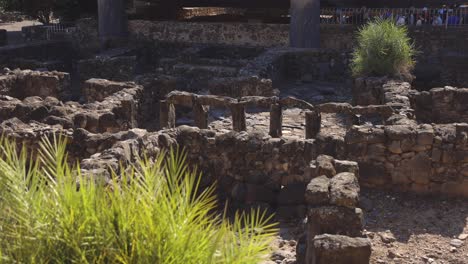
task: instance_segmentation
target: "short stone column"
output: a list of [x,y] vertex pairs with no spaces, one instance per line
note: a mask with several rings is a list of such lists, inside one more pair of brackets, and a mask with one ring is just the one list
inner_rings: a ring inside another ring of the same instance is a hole
[[198,128],[203,129],[207,129],[208,127],[208,106],[201,105],[199,102],[195,101],[193,104],[193,112],[195,124]]
[[245,109],[245,105],[240,103],[235,103],[237,104],[232,104],[230,108],[231,108],[232,120],[233,126],[233,130],[238,132],[245,131],[246,131],[246,120]]
[[160,101],[160,129],[169,128],[175,128],[175,119],[176,121],[175,107],[174,105],[164,100]]
[[269,133],[271,137],[276,138],[280,138],[282,135],[282,122],[283,116],[282,107],[281,105],[276,103],[277,104],[272,104],[270,108],[270,131]]
[[312,139],[316,137],[319,133],[321,128],[321,113],[318,111],[307,111],[305,114],[305,135],[306,139]]
[[308,218],[306,236],[305,255],[302,259],[305,264],[327,264],[331,263],[342,264],[352,263],[363,264],[369,263],[371,252],[371,244],[369,239],[363,237],[363,212],[359,207],[358,209],[360,189],[357,176],[358,170],[356,163],[335,160],[331,157],[327,156],[319,156],[315,162],[310,167],[315,169],[315,176],[308,185],[306,190],[305,199],[308,206]]

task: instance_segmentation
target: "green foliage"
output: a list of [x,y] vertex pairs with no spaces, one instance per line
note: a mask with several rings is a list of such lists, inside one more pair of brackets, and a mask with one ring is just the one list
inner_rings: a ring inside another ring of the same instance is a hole
[[208,263],[259,263],[269,252],[269,246],[276,232],[275,225],[270,223],[270,219],[258,211],[253,211],[250,215],[238,214],[230,222],[216,212],[216,200],[213,187],[203,190],[199,189],[200,175],[187,169],[184,155],[174,152],[153,159],[142,159],[136,165],[125,168],[119,178],[114,176],[111,183],[104,184],[97,181],[98,175],[91,177],[83,175],[79,167],[70,167],[67,162],[66,145],[62,140],[43,140],[36,158],[28,157],[25,147],[19,152],[15,143],[5,139],[0,139],[0,263],[169,263],[173,264]]
[[377,20],[369,23],[359,30],[357,37],[357,47],[353,53],[352,70],[354,76],[388,76],[399,77],[409,75],[414,66],[415,62],[413,58],[416,52],[414,46],[408,36],[406,27],[402,26],[398,26],[391,20]]

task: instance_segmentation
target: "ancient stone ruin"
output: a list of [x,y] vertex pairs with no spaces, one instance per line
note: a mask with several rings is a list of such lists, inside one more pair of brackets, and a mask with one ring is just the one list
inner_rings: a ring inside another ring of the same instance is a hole
[[[350,53],[340,50],[314,50],[254,45],[229,46],[212,39],[194,41],[152,42],[154,36],[160,37],[167,24],[144,25],[153,22],[133,21],[129,28],[139,26],[127,46],[97,54],[92,47],[96,30],[89,21],[82,21],[69,37],[77,47],[70,46],[68,41],[0,48],[0,54],[11,54],[0,59],[3,69],[0,76],[0,132],[21,142],[34,151],[42,136],[62,135],[67,138],[71,158],[91,175],[109,182],[112,171],[118,174],[122,164],[134,163],[141,154],[153,156],[172,147],[184,148],[187,153],[189,164],[197,167],[203,174],[203,186],[217,183],[219,202],[228,202],[230,209],[262,208],[276,214],[276,219],[283,223],[291,223],[299,230],[292,240],[293,256],[279,257],[271,263],[370,263],[373,245],[366,229],[366,211],[360,198],[362,188],[389,193],[404,193],[468,199],[468,88],[449,87],[418,89],[408,82],[386,78],[351,78],[348,69]],[[251,32],[240,27],[236,32],[249,39]],[[468,252],[460,250],[456,258],[467,257]],[[76,52],[71,57],[64,54],[68,48]],[[63,45],[63,49],[55,49],[48,45]],[[174,25],[175,30],[183,30],[181,25]],[[269,32],[271,26],[265,25],[263,30]],[[190,27],[185,34],[192,34]]]

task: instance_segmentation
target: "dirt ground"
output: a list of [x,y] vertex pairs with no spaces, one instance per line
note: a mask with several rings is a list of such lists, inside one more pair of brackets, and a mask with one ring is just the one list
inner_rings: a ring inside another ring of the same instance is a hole
[[[468,200],[424,197],[407,194],[401,194],[393,192],[363,189],[361,193],[361,206],[365,213],[365,234],[372,240],[372,249],[371,264],[407,264],[420,264],[468,264]],[[280,232],[273,246],[274,252],[270,260],[264,264],[296,264],[296,240],[302,230],[295,225],[282,224]]]
[[365,211],[366,226],[365,227],[367,236],[371,238],[373,246],[372,263],[437,263],[464,264],[468,263],[468,200],[458,199],[447,199],[431,197],[423,197],[406,194],[399,194],[372,190],[364,190],[361,195],[362,206]]

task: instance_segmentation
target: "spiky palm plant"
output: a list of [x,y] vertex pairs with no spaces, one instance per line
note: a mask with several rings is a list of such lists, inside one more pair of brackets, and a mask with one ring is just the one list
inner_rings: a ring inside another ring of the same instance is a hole
[[405,26],[398,26],[391,20],[383,19],[379,19],[369,23],[359,30],[357,37],[357,46],[353,54],[353,58],[351,66],[353,75],[358,77],[369,76],[388,76],[395,77],[408,76],[413,68],[415,63],[414,58],[416,51],[409,37]]
[[79,167],[69,167],[67,160],[65,141],[44,139],[35,157],[29,157],[24,147],[18,151],[17,144],[3,137],[0,141],[0,263],[184,263],[258,263],[269,254],[269,246],[277,229],[265,214],[254,210],[250,215],[238,214],[229,222],[224,216],[216,213],[216,200],[213,187],[203,190],[199,189],[200,175],[187,169],[184,155],[176,152],[171,152],[151,160],[144,158],[134,165],[124,169],[119,177],[114,176],[111,184],[103,185],[88,175],[83,175]]

